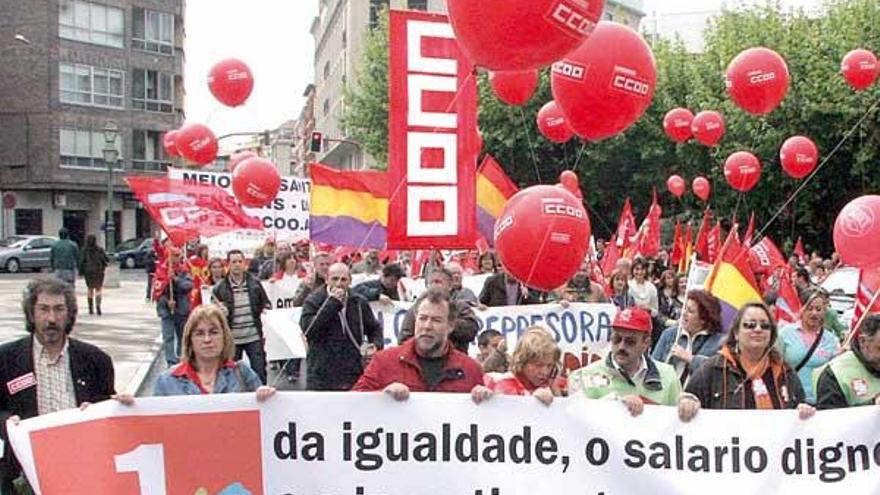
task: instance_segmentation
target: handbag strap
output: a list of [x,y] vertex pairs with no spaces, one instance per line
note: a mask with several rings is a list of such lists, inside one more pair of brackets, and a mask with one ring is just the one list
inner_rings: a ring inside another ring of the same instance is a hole
[[823,336],[824,331],[824,327],[820,329],[820,330],[815,340],[807,352],[807,353],[797,366],[793,369],[796,373],[800,371],[807,363],[814,353],[819,345]]

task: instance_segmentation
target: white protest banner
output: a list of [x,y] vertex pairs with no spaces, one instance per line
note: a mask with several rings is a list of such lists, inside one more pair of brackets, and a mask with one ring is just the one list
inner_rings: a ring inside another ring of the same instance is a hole
[[266,281],[262,282],[263,287],[266,292],[269,299],[272,304],[272,309],[281,309],[293,307],[293,299],[296,292],[301,283],[301,279],[288,277],[280,280],[272,281]]
[[[245,212],[260,219],[267,233],[275,233],[279,239],[296,240],[309,237],[308,219],[309,221],[310,180],[287,176],[283,176],[280,190],[277,196],[268,206],[261,208],[244,208]],[[195,170],[186,170],[173,167],[168,170],[169,178],[191,183],[197,183],[215,185],[234,195],[231,187],[232,181],[230,173],[207,172]]]
[[450,494],[499,495],[566,493],[615,495],[641,493],[704,495],[708,493],[765,494],[867,494],[880,492],[880,426],[874,406],[820,412],[808,420],[799,420],[796,411],[702,411],[689,423],[681,423],[673,407],[647,405],[640,417],[631,417],[621,402],[558,397],[548,408],[531,397],[496,396],[477,407],[467,394],[415,393],[403,404],[382,393],[329,393],[281,392],[260,405],[252,393],[136,399],[135,406],[123,406],[110,401],[33,418],[8,427],[10,439],[23,468],[39,494],[92,495],[145,494],[388,495]]
[[268,361],[279,361],[291,359],[306,358],[305,339],[299,324],[301,313],[301,307],[278,309],[267,311],[262,315],[264,344]]
[[[540,325],[553,334],[564,353],[569,353],[580,359],[583,354],[602,356],[608,348],[613,318],[617,309],[611,304],[572,303],[567,309],[558,304],[493,307],[483,311],[475,310],[475,315],[479,321],[481,331],[487,329],[497,330],[505,336],[510,352],[514,349],[519,336],[530,326]],[[271,359],[285,359],[302,356],[286,355],[287,349],[270,347],[269,334],[273,336],[271,342],[278,342],[273,335],[283,336],[277,338],[299,338],[301,331],[298,324],[302,308],[268,311],[264,317],[264,333],[267,337],[266,350]],[[372,302],[370,306],[383,329],[385,347],[396,345],[406,312],[412,304],[394,301],[390,303]]]

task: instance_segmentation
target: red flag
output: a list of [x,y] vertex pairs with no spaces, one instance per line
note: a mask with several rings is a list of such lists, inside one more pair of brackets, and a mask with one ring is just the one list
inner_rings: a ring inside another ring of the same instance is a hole
[[769,236],[764,236],[761,240],[749,249],[750,264],[754,272],[765,275],[769,275],[773,273],[777,267],[788,268],[786,260]]
[[[721,245],[721,231],[720,222],[717,222],[709,232],[707,239],[707,252],[708,256],[707,261],[710,263],[714,263],[718,257],[719,252]],[[739,245],[737,229],[732,229],[735,236],[736,245]]]
[[693,234],[692,226],[688,223],[683,244],[683,248],[682,257],[679,262],[678,269],[678,273],[687,274],[690,267],[690,259],[694,251]]
[[145,177],[134,176],[124,178],[132,190],[154,221],[172,238],[198,239],[200,235],[211,236],[239,229],[253,229],[262,230],[262,224],[259,219],[247,215],[236,200],[224,190],[216,186],[206,184],[190,183],[165,177]]
[[697,255],[698,260],[709,262],[708,242],[709,230],[710,229],[709,224],[711,217],[711,211],[707,208],[705,211],[701,224],[697,232],[694,251]]
[[801,264],[806,264],[807,261],[805,252],[801,237],[799,236],[795,244],[793,252],[798,258]]
[[612,272],[615,268],[617,262],[620,257],[620,250],[617,244],[615,236],[614,238],[613,236],[609,243],[607,243],[601,263],[600,267],[605,278],[609,278]]
[[626,249],[630,244],[632,237],[636,235],[636,227],[630,199],[627,198],[620,217],[615,237],[616,238],[617,246],[622,249]]
[[685,249],[684,240],[681,229],[680,221],[676,220],[673,237],[672,250],[670,257],[671,266],[678,266],[681,259],[684,254]]
[[799,317],[801,308],[800,300],[795,290],[787,273],[779,278],[779,285],[777,293],[776,310],[777,308],[777,320],[781,322],[793,323],[797,321]]
[[659,254],[661,237],[660,226],[660,221],[662,214],[662,209],[657,202],[656,189],[653,192],[652,202],[648,212],[639,230],[638,243],[636,246],[636,252],[645,257],[652,258]]
[[444,15],[413,11],[391,10],[389,25],[389,96],[388,169],[391,195],[388,206],[387,246],[396,249],[473,249],[477,238],[476,191],[476,163],[479,152],[477,138],[477,78],[473,76],[475,67],[454,40],[448,18]]
[[755,226],[755,215],[753,211],[750,216],[749,222],[744,236],[742,244],[748,248],[751,244],[753,238]]

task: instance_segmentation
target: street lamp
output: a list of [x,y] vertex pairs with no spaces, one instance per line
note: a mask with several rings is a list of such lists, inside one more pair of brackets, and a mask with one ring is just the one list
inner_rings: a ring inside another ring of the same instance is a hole
[[116,162],[118,158],[118,150],[116,144],[118,129],[114,122],[110,121],[105,126],[103,130],[105,145],[103,152],[103,156],[107,169],[107,201],[105,231],[105,249],[108,254],[115,252],[114,240],[115,242],[114,232],[115,228],[113,220],[113,166]]

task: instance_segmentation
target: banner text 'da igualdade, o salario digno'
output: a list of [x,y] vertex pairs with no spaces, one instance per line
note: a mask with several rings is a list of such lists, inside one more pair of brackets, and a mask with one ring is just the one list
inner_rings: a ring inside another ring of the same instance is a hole
[[466,394],[414,394],[403,404],[382,393],[304,393],[284,392],[259,405],[252,394],[139,399],[133,408],[108,402],[27,420],[9,429],[14,448],[31,480],[46,494],[184,494],[397,495],[432,494],[493,495],[567,493],[590,494],[674,493],[699,494],[734,491],[738,494],[878,493],[880,486],[880,424],[875,407],[820,412],[808,420],[799,420],[796,411],[701,411],[691,423],[680,423],[674,407],[648,406],[640,417],[632,418],[620,402],[574,398],[557,399],[549,408],[530,397],[497,396],[477,407]]

